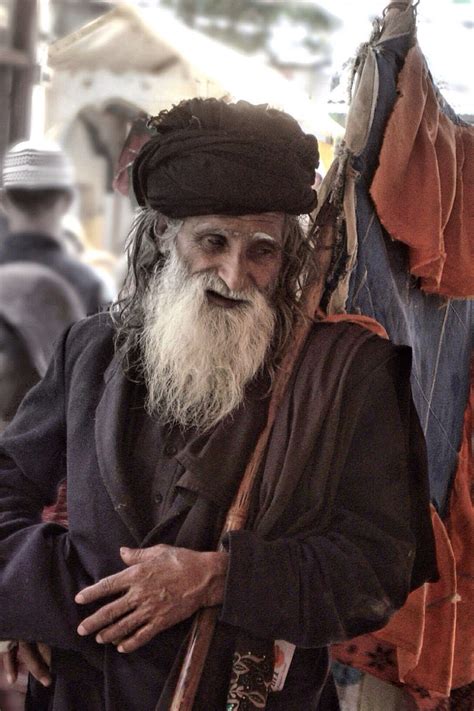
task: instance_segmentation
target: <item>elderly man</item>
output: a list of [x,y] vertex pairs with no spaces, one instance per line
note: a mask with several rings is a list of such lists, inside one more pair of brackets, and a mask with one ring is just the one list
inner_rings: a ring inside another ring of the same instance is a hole
[[[266,418],[270,396],[284,350],[292,338],[303,284],[313,277],[315,245],[297,216],[313,211],[317,144],[285,113],[246,103],[193,99],[160,114],[154,122],[157,133],[140,151],[133,168],[134,191],[142,208],[133,230],[128,284],[111,317],[103,314],[76,324],[60,342],[54,362],[3,435],[0,463],[1,638],[29,640],[29,654],[51,648],[51,665],[30,662],[44,686],[30,680],[31,709],[80,710],[169,710],[193,615],[202,608],[219,605],[219,617],[193,708],[209,711],[228,709],[316,709],[328,671],[327,645],[383,626],[411,589],[436,574],[427,500],[423,443],[409,393],[409,353],[353,324],[313,324],[278,412],[254,491],[246,529],[227,534],[223,550],[215,551],[222,524]],[[54,499],[58,482],[68,476],[69,530],[40,522],[40,509]]]

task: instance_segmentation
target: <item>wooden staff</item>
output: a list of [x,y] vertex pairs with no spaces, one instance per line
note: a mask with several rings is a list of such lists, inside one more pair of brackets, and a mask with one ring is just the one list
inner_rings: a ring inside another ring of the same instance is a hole
[[[271,397],[266,425],[260,435],[253,453],[245,471],[237,493],[227,515],[218,547],[222,550],[222,538],[229,532],[244,528],[247,520],[251,493],[267,444],[276,415],[298,356],[306,339],[323,292],[325,277],[331,260],[333,241],[333,232],[330,227],[321,229],[320,236],[320,247],[321,257],[319,278],[308,289],[303,302],[303,317],[296,326],[293,338],[278,370]],[[177,684],[170,711],[191,711],[215,627],[219,607],[201,609],[196,615],[192,627],[186,654]]]

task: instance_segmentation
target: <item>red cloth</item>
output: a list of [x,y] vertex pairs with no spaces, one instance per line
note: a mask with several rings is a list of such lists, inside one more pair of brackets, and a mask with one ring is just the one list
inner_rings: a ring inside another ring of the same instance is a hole
[[465,412],[463,438],[459,455],[459,464],[451,495],[449,516],[447,522],[447,528],[456,561],[457,575],[457,591],[460,598],[457,608],[456,633],[452,677],[452,686],[456,688],[474,681],[474,469],[472,437],[473,433],[474,387],[474,357],[471,366],[471,379],[469,404]]
[[378,322],[374,319],[365,315],[349,314],[333,314],[335,315],[327,316],[323,315],[323,320],[326,322],[337,323],[343,321],[347,321],[355,323],[366,328],[382,338],[388,339],[388,335],[386,329]]
[[57,523],[66,527],[68,526],[67,501],[67,495],[66,482],[64,481],[59,485],[57,498],[55,503],[52,505],[43,509],[42,518],[43,522],[52,522]]
[[409,246],[410,273],[421,278],[421,287],[424,291],[456,298],[474,297],[474,127],[455,124],[442,112],[421,51],[417,45],[409,51],[398,81],[399,97],[388,122],[379,159],[379,164],[370,191],[380,220],[392,237]]
[[147,127],[145,117],[138,117],[133,123],[121,152],[113,183],[113,189],[127,197],[129,196],[130,182],[130,173],[131,167],[140,149],[152,137],[152,133]]
[[[440,580],[436,583],[424,585],[411,593],[402,609],[395,614],[386,627],[375,633],[361,636],[348,642],[332,646],[331,655],[337,660],[395,684],[404,684],[415,700],[418,708],[424,711],[453,710],[468,708],[465,703],[472,704],[474,696],[474,531],[474,469],[472,453],[472,431],[474,400],[474,361],[472,365],[470,397],[465,413],[463,435],[456,475],[451,496],[449,516],[445,526],[433,509],[433,518]],[[465,687],[459,699],[450,691]]]

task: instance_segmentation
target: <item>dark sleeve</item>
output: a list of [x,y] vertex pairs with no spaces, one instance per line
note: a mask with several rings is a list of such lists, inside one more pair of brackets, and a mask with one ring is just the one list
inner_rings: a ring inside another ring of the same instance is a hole
[[416,542],[410,524],[410,492],[406,429],[402,420],[395,384],[397,367],[395,359],[390,359],[376,370],[364,384],[364,393],[337,493],[330,525],[323,533],[265,541],[249,530],[229,534],[230,564],[221,619],[258,637],[287,640],[300,647],[316,647],[347,639],[383,627],[395,609],[403,605],[409,590]]
[[79,623],[78,608],[73,599],[76,592],[89,583],[90,579],[80,562],[66,530],[60,525],[41,522],[41,514],[44,506],[54,502],[59,482],[66,476],[65,455],[66,441],[64,371],[64,357],[67,333],[62,339],[44,379],[29,392],[13,420],[0,439],[0,639],[20,639],[45,642],[54,646],[83,649],[89,644],[77,635],[76,628]]

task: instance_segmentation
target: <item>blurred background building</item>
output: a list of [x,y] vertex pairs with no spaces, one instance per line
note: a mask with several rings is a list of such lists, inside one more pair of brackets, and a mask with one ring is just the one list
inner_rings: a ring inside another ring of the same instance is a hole
[[32,86],[38,79],[36,72],[37,20],[37,7],[36,0],[0,0],[0,149],[2,156],[7,146],[29,135],[31,110],[31,100]]
[[[83,235],[90,245],[120,255],[134,209],[130,199],[113,191],[112,183],[123,143],[133,122],[142,115],[153,114],[183,98],[198,95],[267,102],[291,112],[309,130],[316,134],[321,144],[321,173],[327,172],[335,146],[343,131],[350,60],[360,43],[368,40],[373,19],[382,13],[385,4],[380,0],[234,0],[139,0],[127,3],[86,0],[0,0],[0,154],[13,142],[25,137],[44,135],[60,142],[72,157],[76,168],[79,198],[75,210]],[[471,120],[474,114],[474,91],[471,78],[474,17],[472,0],[422,0],[418,8],[420,41],[444,95],[458,113]]]

